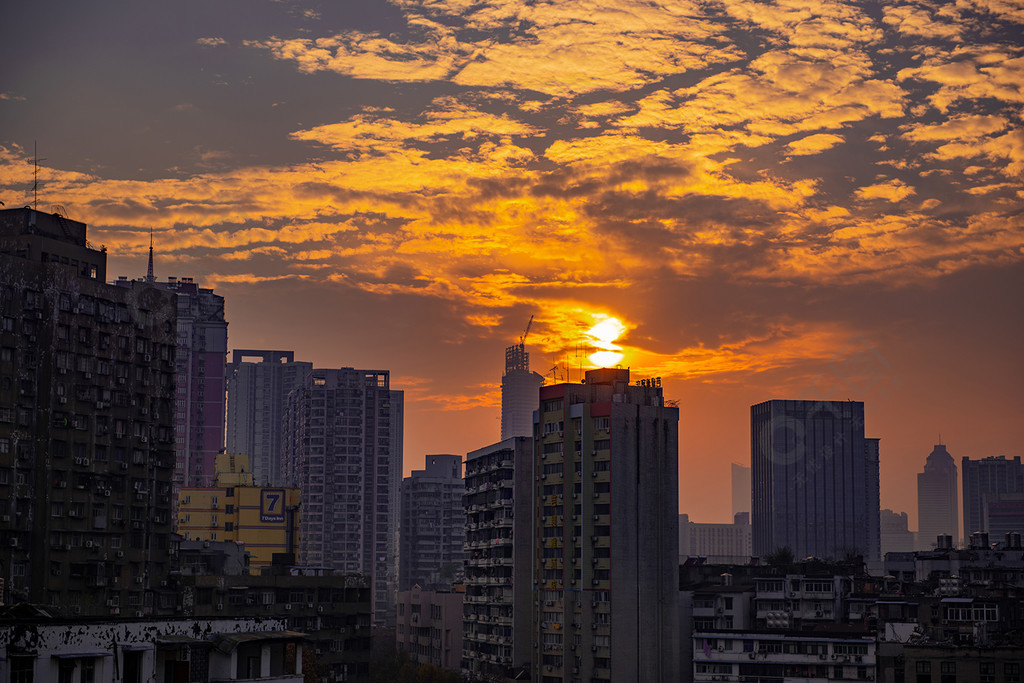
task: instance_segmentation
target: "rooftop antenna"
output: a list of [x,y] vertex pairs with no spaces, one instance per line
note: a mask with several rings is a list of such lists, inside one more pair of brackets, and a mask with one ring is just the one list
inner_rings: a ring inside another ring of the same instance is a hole
[[47,160],[38,158],[37,145],[37,141],[34,140],[34,170],[33,175],[34,179],[33,186],[33,210],[38,210],[38,184],[39,162]]
[[151,283],[155,281],[154,268],[153,239],[153,229],[151,225],[150,232],[150,239],[149,254],[148,267],[146,281]]

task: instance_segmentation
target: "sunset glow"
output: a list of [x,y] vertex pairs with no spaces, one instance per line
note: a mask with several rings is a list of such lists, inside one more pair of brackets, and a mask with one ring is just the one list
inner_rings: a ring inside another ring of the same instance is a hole
[[224,0],[202,6],[146,3],[50,8],[48,3],[9,3],[8,26],[46,26],[46,50],[26,31],[13,31],[0,47],[6,77],[0,85],[0,199],[8,209],[35,202],[34,140],[39,145],[38,206],[89,224],[89,242],[108,248],[110,277],[144,275],[152,231],[157,277],[186,276],[224,296],[231,348],[289,349],[320,367],[389,368],[393,386],[406,389],[405,471],[420,467],[424,453],[465,453],[495,441],[502,354],[533,323],[526,341],[534,371],[551,381],[576,380],[588,366],[628,366],[635,378],[662,377],[666,397],[680,401],[681,500],[716,511],[707,521],[727,521],[728,463],[749,460],[749,405],[773,398],[862,399],[882,448],[882,504],[917,514],[904,495],[940,430],[955,456],[1016,455],[1023,440],[1020,291],[1024,291],[1024,45],[1024,10],[1006,0],[916,0],[866,5],[852,0],[652,0],[497,2],[395,0],[379,3],[323,3],[315,8],[266,0]]

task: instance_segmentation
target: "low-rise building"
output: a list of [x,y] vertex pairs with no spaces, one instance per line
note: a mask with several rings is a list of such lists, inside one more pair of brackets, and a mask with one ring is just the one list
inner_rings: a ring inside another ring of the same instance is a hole
[[280,553],[296,553],[298,548],[300,495],[297,488],[254,486],[248,455],[222,453],[217,456],[215,486],[200,488],[182,488],[178,495],[178,532],[187,540],[212,541],[233,541],[243,543],[251,555],[250,564],[254,573],[271,566],[273,555]]
[[45,612],[25,604],[4,609],[0,616],[0,680],[15,682],[54,681],[87,681],[93,683],[174,683],[251,682],[272,680],[276,683],[303,683],[303,656],[306,634],[289,630],[282,620],[267,618],[241,618],[99,619],[86,621],[54,619]]

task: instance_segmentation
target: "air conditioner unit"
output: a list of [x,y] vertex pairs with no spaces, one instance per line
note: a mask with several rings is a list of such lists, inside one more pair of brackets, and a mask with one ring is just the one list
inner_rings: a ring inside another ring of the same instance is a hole
[[592,477],[596,478],[598,474],[598,472],[597,470],[593,470],[592,473]]
[[324,611],[324,607],[322,606],[318,606],[317,609],[318,613],[323,613]]
[[119,551],[116,552],[116,557],[119,558],[123,558],[124,556],[124,552],[119,550]]
[[17,547],[18,545],[18,539],[16,538],[13,538],[9,539],[9,545],[12,547]]
[[78,614],[82,611],[80,606],[73,606],[72,605],[71,610],[73,614]]
[[292,608],[292,604],[290,603],[288,603],[284,605],[284,609],[289,612]]
[[67,398],[62,396],[58,398],[58,402],[61,404],[66,404],[67,402]]
[[120,615],[120,611],[119,607],[113,607],[111,610],[111,615],[116,616]]
[[94,544],[93,541],[89,540],[85,541],[85,547],[88,548],[93,548]]
[[725,652],[725,648],[726,649],[724,644],[722,644],[718,646],[718,651],[721,652]]
[[143,577],[139,576],[137,577],[135,577],[135,583],[141,585],[143,582]]
[[223,610],[224,608],[224,607],[223,603],[217,603],[216,605],[216,609],[219,610]]
[[135,613],[135,617],[140,618],[143,616],[143,612],[141,610],[137,610]]
[[110,497],[111,493],[109,489],[105,489],[103,492],[104,497]]
[[106,601],[106,606],[109,607],[114,607],[115,605],[115,601],[111,599]]
[[596,645],[592,645],[591,647],[591,651],[594,652],[598,651],[597,650],[597,646]]

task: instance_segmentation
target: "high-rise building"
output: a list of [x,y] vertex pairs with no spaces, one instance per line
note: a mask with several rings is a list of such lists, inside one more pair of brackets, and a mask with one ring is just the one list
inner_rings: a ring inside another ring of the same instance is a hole
[[537,580],[533,619],[535,681],[547,683],[575,681],[674,681],[679,679],[678,540],[678,409],[665,405],[661,387],[648,380],[631,387],[627,369],[602,369],[585,372],[584,384],[560,384],[541,387],[534,436],[534,575]]
[[[165,282],[157,281],[152,272],[152,250],[151,246],[149,274],[143,281],[162,290],[175,293],[177,297],[177,343],[175,363],[175,488],[213,486],[216,455],[224,448],[225,405],[227,342],[227,326],[224,311],[224,299],[209,289],[199,287],[192,278],[169,277]],[[133,282],[122,276],[117,284],[124,286],[136,286]]]
[[501,392],[501,441],[518,436],[532,437],[533,421],[533,413],[537,407],[538,388],[543,384],[543,376],[530,370],[529,353],[525,351],[525,344],[521,342],[505,349],[505,372],[502,377]]
[[849,555],[861,555],[868,563],[880,560],[879,483],[878,440],[864,437],[864,403],[854,401],[815,401],[772,400],[751,406],[752,473],[752,539],[754,556],[762,556],[787,546],[797,558],[841,559]]
[[297,488],[255,486],[247,455],[222,453],[217,456],[215,486],[199,488],[181,488],[178,494],[178,532],[185,540],[232,541],[243,544],[251,556],[250,565],[254,574],[272,566],[274,553],[296,554],[298,538],[300,494]]
[[249,453],[254,481],[260,485],[278,485],[281,481],[281,455],[283,447],[282,429],[288,393],[300,386],[305,376],[313,369],[310,362],[295,362],[293,351],[249,350],[234,349],[227,373],[226,451],[230,453]]
[[514,437],[467,454],[465,480],[466,552],[463,656],[467,673],[475,679],[492,680],[513,679],[525,668],[529,668],[532,656],[532,611],[533,597],[532,572],[533,440],[527,437]]
[[462,457],[458,455],[426,455],[424,470],[413,470],[410,477],[404,479],[401,486],[401,508],[398,587],[400,591],[411,590],[415,584],[426,590],[447,590],[463,570],[465,531],[465,513],[463,504],[464,482],[462,475]]
[[733,516],[744,512],[749,513],[751,508],[751,467],[735,463],[731,463],[731,480],[732,510]]
[[301,386],[290,393],[286,410],[283,461],[284,485],[300,488],[302,495],[299,552],[300,562],[361,574],[371,582],[375,622],[393,622],[396,585],[395,541],[398,518],[398,498],[402,469],[404,392],[390,389],[389,371],[342,369],[314,369],[306,375]]
[[[1005,494],[1024,494],[1024,468],[1019,455],[1010,460],[1003,456],[972,460],[964,456],[961,465],[961,473],[963,480],[963,529],[965,538],[969,538],[972,533],[989,531],[985,524],[986,509],[990,503],[998,503]],[[1007,496],[1007,500],[1011,500],[1013,496]]]
[[927,550],[935,547],[938,535],[949,535],[956,539],[960,538],[959,533],[958,477],[955,461],[943,444],[936,445],[927,458],[923,472],[917,474],[918,516],[918,537],[919,549]]
[[51,606],[67,615],[147,615],[173,604],[173,592],[166,589],[173,527],[171,490],[173,466],[173,382],[176,309],[173,297],[143,282],[129,288],[105,284],[106,252],[89,247],[84,223],[26,208],[0,211],[0,562],[4,575],[3,602],[28,602]]

